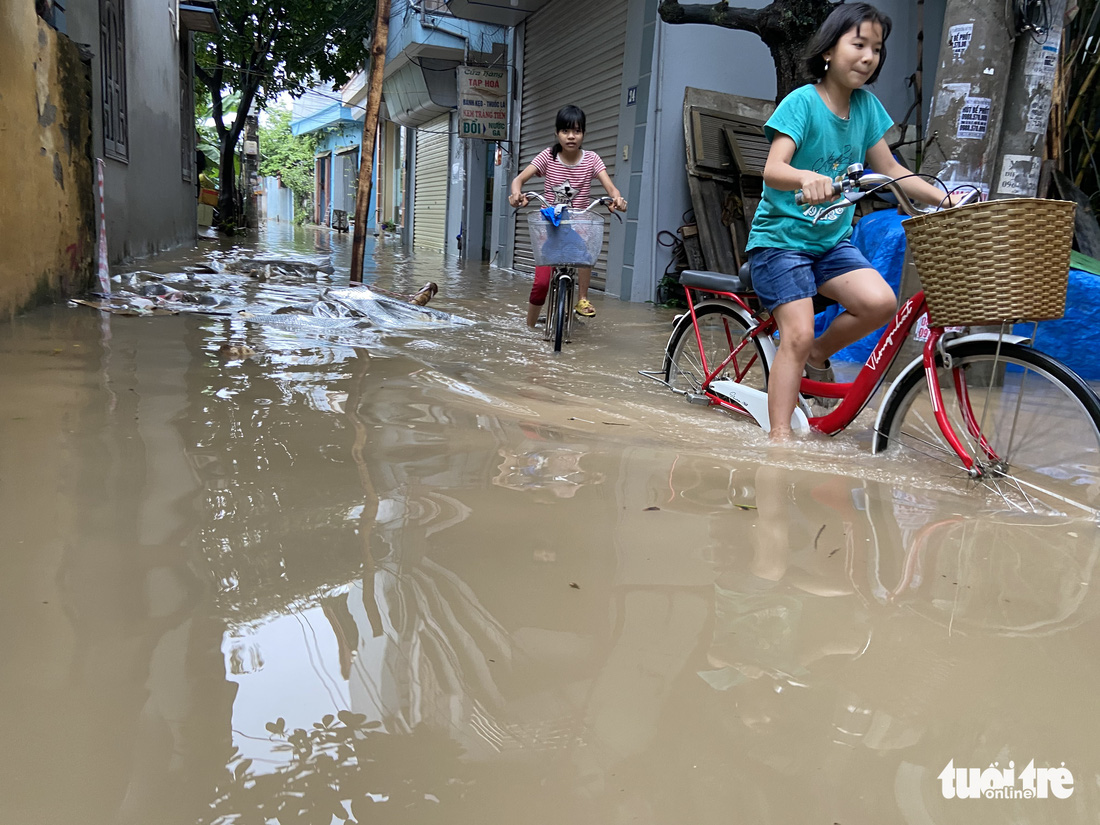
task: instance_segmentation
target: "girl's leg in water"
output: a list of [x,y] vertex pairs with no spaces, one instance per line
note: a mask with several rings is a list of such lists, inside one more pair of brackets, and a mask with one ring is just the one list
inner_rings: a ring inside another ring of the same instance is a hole
[[587,300],[592,270],[589,268],[578,267],[577,272],[577,300]]
[[892,289],[875,269],[859,269],[838,276],[822,283],[819,288],[819,293],[839,302],[845,309],[812,344],[808,352],[808,360],[811,365],[819,368],[835,353],[884,325],[897,311],[897,298]]
[[814,340],[814,315],[812,298],[804,298],[777,306],[772,312],[779,328],[780,343],[768,378],[768,408],[771,427],[769,438],[772,442],[781,442],[789,440],[791,435],[790,423],[796,404],[803,371]]
[[530,295],[526,321],[529,328],[534,328],[538,319],[547,296],[551,279],[553,274],[553,268],[549,266],[536,266],[534,280]]
[[535,304],[529,303],[527,313],[527,326],[532,329],[536,326],[536,323],[541,313],[543,307]]

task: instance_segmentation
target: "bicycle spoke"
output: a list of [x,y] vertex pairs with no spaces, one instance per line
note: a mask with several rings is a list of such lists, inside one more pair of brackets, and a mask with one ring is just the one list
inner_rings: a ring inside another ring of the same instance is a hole
[[[966,452],[973,458],[975,480],[1010,508],[1026,512],[1060,512],[1068,506],[1096,512],[1100,503],[1100,401],[1080,379],[1056,361],[1029,348],[1010,343],[977,340],[952,349],[952,366],[938,371],[944,413]],[[886,401],[878,442],[897,443],[938,462],[963,467],[935,419],[924,374],[909,375],[897,394]]]
[[709,375],[712,380],[730,380],[765,391],[767,383],[767,364],[759,342],[749,333],[753,328],[750,322],[726,304],[712,303],[696,306],[694,327],[691,315],[683,317],[669,344],[665,362],[666,380],[674,389],[694,393],[701,393]]

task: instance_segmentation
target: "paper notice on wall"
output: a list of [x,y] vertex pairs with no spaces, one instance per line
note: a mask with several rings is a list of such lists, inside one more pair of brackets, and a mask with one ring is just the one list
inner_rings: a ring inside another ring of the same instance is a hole
[[1058,62],[1059,47],[1057,43],[1038,43],[1032,40],[1029,44],[1025,70],[1025,75],[1042,77],[1051,80],[1054,76]]
[[1039,158],[1026,155],[1005,154],[997,190],[999,194],[1027,197],[1034,197],[1037,193],[1041,162]]
[[934,116],[943,116],[950,110],[953,104],[968,97],[972,86],[968,83],[943,83],[935,95]]
[[962,59],[972,40],[973,34],[973,23],[954,25],[949,28],[949,41],[952,53],[953,60],[958,61]]
[[967,97],[960,112],[957,135],[958,139],[983,139],[987,132],[991,105],[991,98]]
[[1048,89],[1045,94],[1039,94],[1033,97],[1029,105],[1026,120],[1026,132],[1033,134],[1045,134],[1048,124],[1051,106],[1051,97]]

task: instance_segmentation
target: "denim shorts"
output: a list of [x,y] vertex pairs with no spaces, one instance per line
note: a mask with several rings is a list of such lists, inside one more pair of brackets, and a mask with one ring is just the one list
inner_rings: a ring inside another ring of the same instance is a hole
[[864,255],[849,240],[843,240],[825,253],[817,254],[772,248],[756,248],[750,254],[750,270],[753,287],[762,304],[770,311],[780,305],[815,296],[820,285],[833,278],[860,269],[874,269]]

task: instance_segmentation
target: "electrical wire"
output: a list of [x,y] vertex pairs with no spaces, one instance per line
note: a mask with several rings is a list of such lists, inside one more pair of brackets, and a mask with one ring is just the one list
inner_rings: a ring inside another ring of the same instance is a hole
[[1018,36],[1026,33],[1037,43],[1041,44],[1045,42],[1051,27],[1051,16],[1049,4],[1049,0],[1006,0],[1006,15],[1014,35]]

